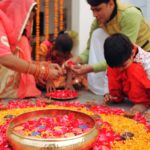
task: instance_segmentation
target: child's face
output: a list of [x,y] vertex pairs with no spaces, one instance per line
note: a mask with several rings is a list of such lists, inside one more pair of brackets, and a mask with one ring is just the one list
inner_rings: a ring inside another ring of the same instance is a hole
[[58,57],[63,58],[68,57],[69,53],[67,52],[65,52],[57,50],[53,50],[53,54],[57,56]]
[[136,52],[133,50],[132,53],[131,57],[127,60],[125,61],[121,67],[121,69],[125,69],[129,67],[132,62],[133,62],[134,58]]
[[129,59],[123,63],[124,64],[120,67],[123,69],[124,69],[128,68],[133,61],[131,58]]

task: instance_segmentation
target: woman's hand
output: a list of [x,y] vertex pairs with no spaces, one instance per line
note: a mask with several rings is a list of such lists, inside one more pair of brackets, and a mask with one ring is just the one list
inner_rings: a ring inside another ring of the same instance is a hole
[[49,65],[49,70],[48,79],[52,80],[57,78],[62,75],[63,75],[63,72],[61,67],[57,64],[52,63],[50,64]]

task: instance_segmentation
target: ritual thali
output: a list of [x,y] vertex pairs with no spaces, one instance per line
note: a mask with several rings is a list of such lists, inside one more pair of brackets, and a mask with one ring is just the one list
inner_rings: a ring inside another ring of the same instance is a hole
[[71,90],[57,90],[52,92],[46,93],[46,97],[48,97],[52,99],[59,100],[69,100],[76,99],[79,95],[77,91]]

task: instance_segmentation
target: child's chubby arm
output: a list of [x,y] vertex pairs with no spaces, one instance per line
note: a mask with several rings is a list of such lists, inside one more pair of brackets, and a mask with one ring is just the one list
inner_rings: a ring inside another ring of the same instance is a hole
[[105,104],[109,104],[107,103],[114,102],[112,101],[118,98],[113,96],[112,96],[108,93],[104,95],[103,102]]
[[72,79],[73,81],[73,72],[69,69],[67,69],[67,75],[65,76],[67,76],[65,88],[67,90],[75,90],[73,86]]
[[46,90],[47,92],[51,92],[56,90],[54,82],[52,80],[48,80],[46,84]]
[[123,101],[123,97],[118,96],[120,97],[116,96],[114,96],[109,93],[108,93],[104,95],[103,102],[104,104],[108,104],[112,102],[117,102],[118,103]]

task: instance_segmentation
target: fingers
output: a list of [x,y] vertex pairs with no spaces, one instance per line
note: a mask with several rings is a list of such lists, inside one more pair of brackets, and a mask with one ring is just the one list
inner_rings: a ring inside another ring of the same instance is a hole
[[78,74],[82,74],[83,70],[82,71],[82,66],[78,66],[76,65],[72,67],[71,68],[71,69],[74,73],[80,75]]
[[79,65],[75,65],[71,67],[71,69],[75,74],[80,75],[88,73],[87,72],[87,70],[86,65],[82,65],[78,64]]
[[74,87],[72,85],[70,86],[66,85],[65,88],[65,90],[70,90],[75,91]]
[[116,101],[118,98],[119,97],[111,96],[111,100],[114,101]]
[[57,70],[60,75],[64,74],[63,73],[63,69],[58,65],[59,64],[53,63],[51,65],[50,63],[50,68],[53,69]]
[[66,69],[71,67],[71,66],[76,64],[77,63],[73,61],[73,58],[70,58],[70,59],[66,61],[63,65],[64,69],[65,67]]
[[80,57],[76,56],[78,57],[73,57],[67,60],[63,65],[65,68],[69,68],[80,63]]
[[57,78],[62,75],[63,75],[63,71],[61,67],[57,64],[52,64],[54,63],[50,64],[49,65],[49,71],[48,78],[49,80],[53,80]]
[[106,94],[105,94],[103,99],[104,103],[105,104],[109,103],[111,100],[111,98],[109,94],[110,93]]
[[76,74],[80,75],[85,74],[91,72],[93,72],[93,67],[91,65],[87,64],[82,65],[78,64],[79,65],[75,65],[72,67],[71,68]]
[[106,95],[105,93],[103,100],[105,105],[106,104],[107,104],[114,101],[118,99],[117,97],[113,96],[108,93]]
[[[72,62],[72,61],[68,60],[67,62],[62,65],[62,72],[63,72],[63,74],[67,74],[67,72],[71,70],[75,72],[74,69],[73,70],[74,66],[76,66],[75,63]],[[71,63],[70,63],[71,62]]]
[[54,63],[51,63],[53,64],[49,64],[55,69],[60,70],[61,68],[58,64]]
[[49,80],[46,85],[46,88],[47,92],[51,92],[56,90],[55,86],[53,82],[54,81],[51,81]]
[[79,64],[77,65],[75,65],[70,68],[73,70],[77,70],[82,68],[83,66]]
[[45,85],[46,83],[46,81],[41,78],[39,78],[38,81],[41,85]]

